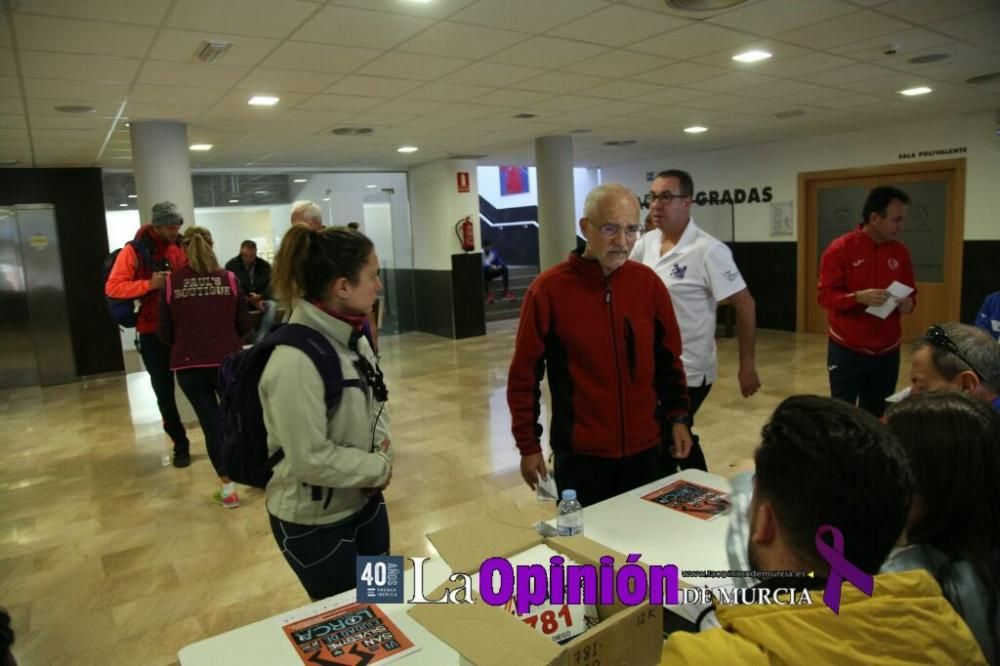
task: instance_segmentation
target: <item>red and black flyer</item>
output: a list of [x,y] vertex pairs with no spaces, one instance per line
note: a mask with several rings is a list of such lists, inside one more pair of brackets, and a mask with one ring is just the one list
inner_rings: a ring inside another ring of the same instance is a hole
[[722,491],[688,481],[678,480],[644,495],[641,498],[702,520],[710,520],[725,512],[731,506]]
[[420,649],[386,616],[377,604],[352,603],[298,619],[291,617],[283,619],[282,628],[304,664],[318,664],[352,666],[363,664],[385,663]]

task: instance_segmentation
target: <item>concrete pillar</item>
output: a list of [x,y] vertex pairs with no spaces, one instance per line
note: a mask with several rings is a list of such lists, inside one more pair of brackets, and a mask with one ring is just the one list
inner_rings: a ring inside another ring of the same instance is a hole
[[161,201],[173,201],[187,225],[195,224],[188,138],[186,124],[173,121],[132,121],[130,127],[133,166],[140,217],[143,224],[150,222],[152,206]]
[[576,246],[575,230],[578,224],[576,217],[574,191],[573,150],[571,135],[539,137],[535,141],[535,149],[538,191],[539,252],[540,270],[543,271],[563,261]]

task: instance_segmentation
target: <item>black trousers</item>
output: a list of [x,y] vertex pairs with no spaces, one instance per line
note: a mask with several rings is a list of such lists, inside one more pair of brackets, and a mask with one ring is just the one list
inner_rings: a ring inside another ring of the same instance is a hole
[[219,411],[218,380],[218,368],[214,367],[182,369],[176,372],[177,382],[194,409],[205,438],[207,452],[218,476],[224,476],[225,472],[221,463],[221,423]]
[[882,417],[886,406],[885,399],[895,391],[898,378],[900,362],[900,352],[898,348],[882,356],[872,356],[858,353],[829,339],[827,363],[831,394],[833,398],[842,400],[855,405],[877,417]]
[[555,452],[555,480],[560,496],[564,489],[576,490],[578,499],[583,506],[589,506],[655,480],[662,477],[659,462],[661,458],[660,446],[657,446],[627,458],[612,459],[562,452]]
[[140,333],[138,339],[138,349],[151,381],[152,387],[156,396],[158,408],[161,415],[164,430],[172,439],[175,453],[187,453],[189,449],[189,442],[177,408],[174,390],[174,374],[170,369],[170,347],[161,342],[156,334],[148,333]]
[[[687,458],[675,459],[680,469],[696,469],[708,472],[706,459],[698,436],[692,432],[693,446]],[[707,379],[703,379],[702,385],[697,387],[688,387],[689,398],[691,403],[690,415],[693,423],[697,412],[711,390],[712,385],[707,383]],[[672,459],[669,449],[665,448],[664,452],[665,456]],[[667,462],[668,470],[671,464]]]
[[490,290],[490,282],[495,278],[501,276],[503,289],[505,293],[509,290],[509,271],[507,266],[502,266],[498,267],[492,267],[484,268],[485,283],[487,292]]
[[271,529],[279,548],[312,600],[320,600],[356,587],[356,556],[388,555],[390,544],[389,521],[384,499],[381,491],[371,498],[361,511],[345,520],[329,525],[303,525],[287,522],[270,515]]

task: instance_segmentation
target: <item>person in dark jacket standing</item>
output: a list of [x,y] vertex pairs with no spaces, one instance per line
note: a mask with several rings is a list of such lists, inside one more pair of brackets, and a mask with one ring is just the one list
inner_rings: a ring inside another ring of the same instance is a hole
[[239,498],[221,463],[221,423],[219,417],[219,397],[218,370],[224,357],[241,349],[240,338],[251,330],[251,323],[245,299],[233,273],[220,269],[212,247],[211,233],[203,227],[193,226],[184,233],[182,242],[190,263],[167,276],[160,307],[159,335],[164,344],[171,345],[170,369],[176,372],[179,385],[194,408],[205,437],[207,451],[222,484],[212,498],[227,508],[239,507]]
[[257,244],[251,240],[244,240],[240,247],[240,254],[227,262],[225,268],[235,275],[243,292],[248,298],[251,306],[257,310],[261,310],[263,301],[270,298],[271,264],[257,256]]
[[508,381],[507,393],[514,439],[521,453],[521,474],[530,487],[548,476],[540,442],[539,403],[541,378],[546,371],[552,399],[549,441],[555,456],[555,478],[558,489],[575,489],[583,506],[593,504],[661,477],[660,448],[672,441],[674,458],[685,458],[691,450],[689,400],[681,354],[681,338],[668,291],[652,268],[627,260],[639,231],[638,199],[626,186],[606,183],[589,192],[579,227],[588,241],[584,250],[538,276],[525,295]]
[[183,219],[172,202],[166,201],[153,205],[151,222],[140,227],[134,238],[146,251],[144,256],[131,244],[126,244],[119,253],[106,282],[105,289],[107,297],[119,299],[136,299],[141,301],[136,327],[137,333],[136,345],[150,378],[165,431],[173,440],[173,465],[178,468],[190,465],[189,442],[177,408],[174,390],[174,375],[170,368],[170,348],[162,343],[157,336],[160,292],[169,273],[186,265],[186,255],[176,241]]

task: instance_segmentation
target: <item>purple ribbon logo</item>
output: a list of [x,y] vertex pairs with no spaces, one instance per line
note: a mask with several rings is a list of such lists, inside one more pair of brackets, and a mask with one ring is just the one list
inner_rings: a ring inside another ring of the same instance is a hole
[[[843,557],[844,545],[844,539],[841,531],[837,528],[830,525],[823,525],[816,531],[815,544],[818,552],[830,566],[830,573],[823,597],[824,602],[834,613],[839,615],[842,582],[845,578],[854,586],[869,597],[874,593],[874,578],[858,568]],[[828,533],[833,535],[833,543],[832,547],[821,538]]]

